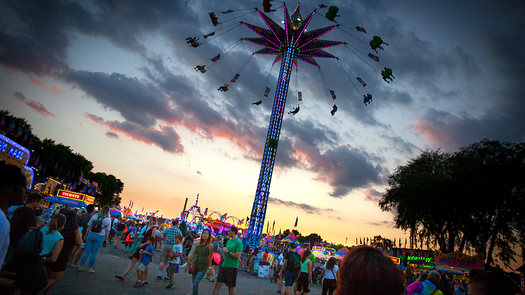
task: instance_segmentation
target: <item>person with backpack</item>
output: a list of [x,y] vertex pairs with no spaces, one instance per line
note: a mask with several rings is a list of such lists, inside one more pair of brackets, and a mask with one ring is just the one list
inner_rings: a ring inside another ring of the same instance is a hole
[[284,295],[292,295],[292,287],[294,283],[297,279],[299,272],[301,268],[301,258],[298,253],[294,252],[295,244],[291,243],[289,245],[289,250],[284,256],[284,261],[280,273],[279,277],[283,277],[284,273],[285,285],[285,290]]
[[23,294],[37,294],[43,290],[48,284],[48,279],[46,269],[43,264],[50,265],[56,261],[62,249],[64,241],[61,232],[66,222],[66,217],[60,213],[53,216],[49,224],[45,226],[35,229],[25,234],[19,239],[15,252],[16,276],[16,284]]
[[109,206],[105,205],[100,212],[92,216],[88,223],[87,228],[87,235],[85,249],[80,261],[80,267],[77,269],[80,270],[85,263],[89,255],[90,258],[89,261],[89,273],[94,273],[95,271],[93,267],[97,257],[98,252],[104,241],[108,239],[109,234],[111,226],[111,219],[109,216]]
[[56,261],[47,267],[48,280],[48,284],[43,293],[46,295],[50,294],[52,287],[63,279],[65,269],[66,271],[68,261],[74,246],[78,246],[83,243],[80,231],[77,224],[77,217],[74,211],[66,208],[64,208],[58,211],[66,217],[66,222],[64,227],[59,231],[63,237],[63,246]]
[[83,242],[80,246],[74,246],[70,259],[69,263],[75,268],[79,268],[78,262],[83,254],[85,247],[85,243],[87,236],[87,231],[88,223],[94,213],[95,206],[92,204],[86,206],[86,212],[81,215],[78,220],[78,226],[82,236]]
[[116,227],[115,239],[114,244],[115,242],[114,248],[117,249],[118,247],[119,242],[121,239],[123,233],[126,228],[126,225],[123,220],[119,218],[119,222],[117,223],[115,229]]
[[36,210],[40,209],[42,198],[43,198],[41,194],[37,192],[33,192],[28,195],[25,206],[20,206],[14,211],[13,216],[10,221],[11,228],[10,233],[10,243],[8,253],[5,260],[5,264],[4,270],[13,270],[14,266],[12,265],[14,256],[14,251],[19,238],[24,234],[37,227],[37,223]]

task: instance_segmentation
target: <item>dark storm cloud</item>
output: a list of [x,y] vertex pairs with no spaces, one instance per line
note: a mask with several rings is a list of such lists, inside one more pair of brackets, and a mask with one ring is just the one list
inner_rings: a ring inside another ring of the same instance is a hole
[[43,116],[48,116],[55,117],[55,114],[52,113],[48,111],[46,107],[41,103],[36,101],[27,99],[22,93],[18,91],[14,93],[15,98],[21,102],[22,102]]
[[158,119],[165,120],[171,119],[170,105],[164,95],[160,90],[149,83],[140,82],[137,78],[131,78],[121,74],[115,73],[111,74],[82,71],[72,71],[64,75],[63,78],[78,85],[84,91],[104,106],[118,112],[127,120],[145,127],[153,126]]
[[353,190],[359,188],[367,187],[373,184],[379,184],[381,181],[381,174],[383,174],[383,169],[379,164],[375,164],[370,160],[376,158],[365,151],[345,146],[341,146],[328,150],[311,159],[312,163],[312,170],[319,174],[318,180],[324,181],[333,187],[333,191],[329,195],[336,198],[343,197]]
[[310,205],[303,203],[298,203],[291,201],[287,201],[276,198],[270,197],[269,196],[268,201],[270,204],[274,204],[280,206],[284,206],[286,207],[299,209],[309,214],[322,215],[326,215],[337,219],[341,219],[338,217],[334,216],[335,210],[330,208],[320,208]]

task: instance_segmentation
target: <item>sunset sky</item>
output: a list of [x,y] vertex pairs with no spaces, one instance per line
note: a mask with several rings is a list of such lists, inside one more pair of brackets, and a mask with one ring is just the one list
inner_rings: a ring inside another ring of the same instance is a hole
[[[124,182],[123,206],[133,199],[136,210],[155,211],[170,217],[179,216],[186,197],[190,206],[199,192],[199,206],[244,219],[251,211],[279,67],[272,56],[249,56],[260,47],[247,42],[236,42],[242,37],[257,37],[253,32],[237,23],[241,20],[262,27],[267,27],[252,7],[262,8],[262,1],[31,1],[0,1],[0,108],[26,119],[40,138],[50,138],[69,146],[93,162],[94,170],[113,174]],[[267,221],[275,223],[276,232],[292,227],[298,215],[298,230],[304,234],[316,232],[329,241],[353,245],[356,237],[380,235],[390,238],[405,236],[402,231],[393,228],[393,214],[379,210],[377,202],[395,168],[428,149],[439,149],[449,152],[485,138],[514,142],[525,141],[525,97],[522,74],[525,68],[524,31],[524,1],[364,1],[302,1],[301,8],[304,17],[321,4],[339,6],[339,27],[321,39],[343,41],[349,44],[325,49],[340,59],[317,59],[320,69],[300,61],[291,78],[286,111],[298,106],[297,91],[304,93],[300,112],[294,116],[285,113],[268,206]],[[375,34],[389,44],[379,51],[380,64],[367,57],[371,50],[368,43]],[[308,27],[312,30],[334,24],[323,17],[325,10],[319,10]],[[200,37],[213,31],[217,33],[197,48],[190,47],[184,39],[191,36]],[[395,80],[389,85],[381,79],[380,72],[384,66],[392,68]],[[274,1],[273,6],[279,10],[268,15],[279,24],[283,19],[282,3]],[[216,89],[231,79],[236,72],[241,76],[226,93]],[[219,26],[213,27],[208,14],[213,11],[219,18]],[[367,93],[373,94],[373,102],[366,107],[361,98]],[[194,70],[195,65],[204,65],[209,70],[204,74]],[[332,117],[329,112],[335,102],[339,111]],[[298,2],[286,2],[291,14]],[[268,98],[262,97],[265,87],[272,88]],[[368,85],[364,88],[355,80],[360,76]],[[334,90],[338,98],[334,102],[327,90]],[[214,64],[210,59],[220,53],[222,58]],[[363,26],[369,33],[358,32],[354,26]],[[251,104],[260,98],[263,102],[259,107]]]

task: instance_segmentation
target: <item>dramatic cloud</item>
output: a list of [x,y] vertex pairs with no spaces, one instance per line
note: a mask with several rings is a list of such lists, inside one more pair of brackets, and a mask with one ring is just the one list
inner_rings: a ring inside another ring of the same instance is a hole
[[16,99],[24,103],[43,116],[48,116],[55,117],[55,114],[52,113],[48,111],[46,107],[41,103],[36,101],[27,99],[23,94],[19,92],[15,92],[14,95]]
[[303,203],[297,203],[290,201],[286,201],[276,198],[270,197],[269,196],[268,201],[270,204],[274,204],[280,206],[286,206],[286,207],[299,209],[309,214],[320,215],[324,215],[338,219],[342,219],[334,215],[335,211],[336,210],[329,208],[319,208]]
[[106,121],[102,118],[92,114],[86,114],[86,117],[97,123],[105,126],[112,130],[113,132],[128,136],[138,141],[158,146],[167,152],[176,153],[183,153],[184,149],[183,145],[181,143],[180,137],[172,127],[160,125],[161,126],[146,128],[134,123],[128,122]]

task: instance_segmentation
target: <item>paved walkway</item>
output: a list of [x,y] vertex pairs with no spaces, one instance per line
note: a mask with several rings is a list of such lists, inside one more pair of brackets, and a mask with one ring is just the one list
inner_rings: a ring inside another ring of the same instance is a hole
[[[80,272],[70,268],[67,269],[64,278],[58,285],[53,288],[51,293],[56,295],[73,294],[85,295],[103,294],[192,294],[191,274],[181,273],[175,275],[175,290],[170,290],[164,289],[168,282],[156,280],[156,276],[159,265],[159,252],[154,255],[153,261],[149,266],[149,284],[141,288],[133,288],[137,277],[135,269],[123,282],[114,278],[115,274],[123,272],[129,262],[128,255],[126,251],[107,246],[107,248],[102,248],[98,256],[95,266],[96,273],[89,273],[85,271]],[[263,279],[240,271],[237,280],[237,286],[235,290],[237,295],[250,294],[256,295],[263,294],[277,294],[277,283],[270,283],[269,279]],[[212,294],[214,284],[204,278],[200,285],[199,294],[206,295]],[[319,285],[310,286],[311,291],[310,294],[321,294],[321,289]],[[223,285],[220,294],[228,294],[227,286]]]

